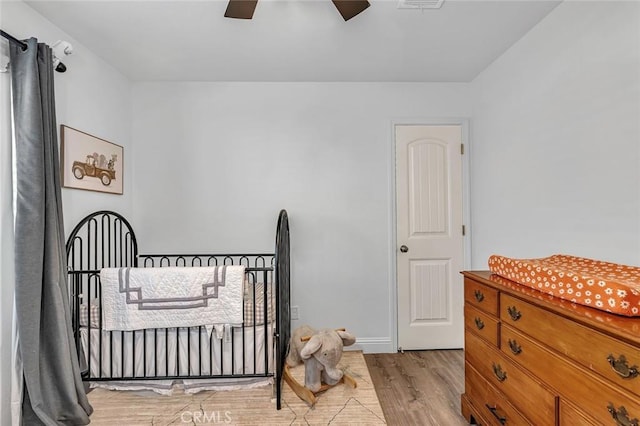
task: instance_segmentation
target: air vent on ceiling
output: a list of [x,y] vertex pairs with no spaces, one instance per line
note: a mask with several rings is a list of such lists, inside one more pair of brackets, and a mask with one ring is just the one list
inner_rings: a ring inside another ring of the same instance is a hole
[[399,0],[398,9],[438,9],[442,7],[444,0]]

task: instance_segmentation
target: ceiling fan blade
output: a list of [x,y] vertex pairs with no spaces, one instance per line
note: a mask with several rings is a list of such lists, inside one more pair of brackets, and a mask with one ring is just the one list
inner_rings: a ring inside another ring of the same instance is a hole
[[360,13],[369,7],[370,3],[366,0],[332,0],[335,6],[344,19],[346,21],[347,21]]
[[246,19],[252,19],[258,0],[229,0],[224,16],[229,18]]

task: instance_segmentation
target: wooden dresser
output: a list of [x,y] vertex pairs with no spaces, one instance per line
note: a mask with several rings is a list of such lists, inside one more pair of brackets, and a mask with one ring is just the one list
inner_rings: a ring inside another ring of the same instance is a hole
[[575,426],[587,425],[640,426],[640,318],[626,318],[558,299],[484,271],[480,272],[464,272],[465,314],[465,392],[462,396],[462,414],[471,423],[485,425],[552,425]]

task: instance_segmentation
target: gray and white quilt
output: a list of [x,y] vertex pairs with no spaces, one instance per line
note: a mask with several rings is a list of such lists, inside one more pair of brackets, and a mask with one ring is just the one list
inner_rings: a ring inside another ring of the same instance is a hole
[[243,319],[243,296],[244,266],[227,265],[212,267],[114,268],[101,269],[103,329],[128,331],[155,328],[206,326],[209,331],[216,329],[220,338],[222,330],[226,327],[242,325]]

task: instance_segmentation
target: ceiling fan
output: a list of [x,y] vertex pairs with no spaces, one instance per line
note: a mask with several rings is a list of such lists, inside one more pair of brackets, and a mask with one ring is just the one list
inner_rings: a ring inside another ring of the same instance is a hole
[[[229,0],[224,16],[229,18],[246,19],[252,19],[258,0]],[[339,13],[341,14],[345,21],[349,20],[363,11],[371,5],[367,0],[332,0]]]

